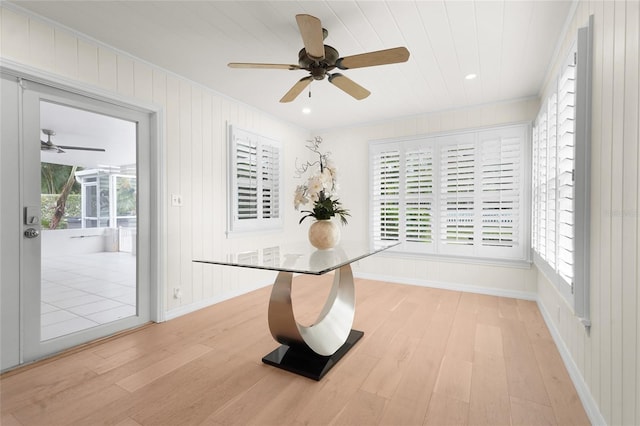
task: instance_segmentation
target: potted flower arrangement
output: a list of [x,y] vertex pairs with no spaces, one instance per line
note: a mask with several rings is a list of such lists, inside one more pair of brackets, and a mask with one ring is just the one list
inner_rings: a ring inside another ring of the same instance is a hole
[[294,206],[298,211],[301,206],[311,204],[312,208],[308,210],[300,210],[304,214],[299,223],[310,217],[316,220],[309,229],[309,240],[314,247],[321,249],[327,249],[336,245],[340,237],[340,228],[331,220],[334,216],[338,217],[343,225],[347,225],[347,218],[350,214],[342,205],[337,196],[338,187],[337,180],[337,170],[329,159],[330,153],[324,153],[320,152],[321,137],[316,137],[309,141],[307,148],[317,156],[318,160],[312,162],[308,161],[301,165],[296,167],[296,177],[300,178],[312,168],[316,168],[315,172],[310,176],[304,184],[298,185],[295,191]]

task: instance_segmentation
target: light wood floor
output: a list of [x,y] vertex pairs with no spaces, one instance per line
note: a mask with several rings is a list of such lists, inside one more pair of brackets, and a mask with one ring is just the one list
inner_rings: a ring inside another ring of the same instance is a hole
[[[2,425],[208,425],[246,424],[267,425],[331,424],[376,425],[567,425],[590,424],[557,350],[534,302],[356,279],[357,307],[354,328],[365,331],[364,337],[320,383],[262,364],[261,357],[277,346],[267,330],[268,287],[165,323],[155,324],[68,355],[7,373],[0,379]],[[294,286],[294,305],[301,322],[310,323],[319,312],[331,278],[297,277]]]

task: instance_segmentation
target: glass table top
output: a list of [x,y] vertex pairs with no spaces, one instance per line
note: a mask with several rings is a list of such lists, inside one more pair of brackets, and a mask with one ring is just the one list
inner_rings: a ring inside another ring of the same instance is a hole
[[398,244],[397,242],[389,242],[372,245],[367,242],[344,242],[329,250],[317,250],[307,242],[298,244],[278,245],[253,250],[234,253],[223,253],[213,259],[194,259],[192,262],[269,270],[276,271],[321,275],[356,261],[385,250]]

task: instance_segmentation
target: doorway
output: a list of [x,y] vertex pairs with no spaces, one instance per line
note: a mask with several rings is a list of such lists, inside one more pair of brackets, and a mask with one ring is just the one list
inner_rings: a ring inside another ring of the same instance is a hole
[[41,201],[40,205],[41,239],[41,309],[40,341],[46,341],[136,315],[138,310],[136,249],[137,245],[137,211],[136,122],[97,113],[40,99],[40,139]]
[[[21,230],[18,269],[15,276],[19,277],[19,304],[16,299],[18,323],[10,334],[19,337],[19,364],[35,360],[62,350],[144,324],[157,315],[151,315],[151,294],[158,294],[151,282],[151,228],[153,220],[151,209],[152,192],[151,175],[151,125],[155,114],[16,78],[19,121],[15,124],[20,156],[15,166],[17,193],[21,211],[16,225]],[[15,309],[3,299],[3,314]],[[6,358],[6,343],[3,336],[3,358]],[[7,106],[3,97],[3,123]]]

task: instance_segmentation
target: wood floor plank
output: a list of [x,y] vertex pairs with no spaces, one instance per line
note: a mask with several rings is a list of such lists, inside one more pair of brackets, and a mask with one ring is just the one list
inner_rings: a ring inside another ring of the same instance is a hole
[[476,330],[476,314],[468,311],[461,310],[457,310],[448,341],[445,353],[446,357],[472,362],[474,353]]
[[24,425],[59,425],[70,424],[90,413],[95,406],[111,402],[127,396],[127,391],[117,386],[113,385],[108,387],[97,389],[93,392],[82,395],[77,395],[74,399],[66,398],[52,398],[41,404],[35,404],[24,407],[13,413],[20,423]]
[[454,398],[447,397],[446,395],[434,394],[431,398],[427,412],[427,416],[424,424],[430,426],[463,426],[468,424],[468,403]]
[[503,352],[502,335],[500,327],[483,324],[476,324],[475,343],[474,349],[476,353],[479,352],[489,354],[494,354],[502,357],[504,356]]
[[489,352],[476,352],[473,364],[469,410],[469,424],[476,425],[499,426],[509,426],[511,417],[510,410],[509,390],[507,380],[505,361],[502,355]]
[[388,350],[378,362],[373,370],[368,376],[360,389],[389,399],[394,393],[407,369],[407,365],[418,343],[418,339],[401,334],[397,334],[389,343]]
[[551,340],[553,339],[535,302],[523,300],[517,300],[517,308],[522,321],[528,334],[530,340],[540,339]]
[[472,363],[445,355],[442,360],[437,380],[433,392],[468,403],[470,400],[470,396],[472,369]]
[[502,318],[514,320],[520,320],[516,299],[510,298],[501,297],[499,300],[498,307],[500,315]]
[[586,425],[590,424],[589,420],[585,412],[558,351],[552,341],[539,340],[533,347],[534,352],[539,364],[542,375],[552,408],[553,408],[558,424],[565,425]]
[[358,390],[366,378],[370,374],[378,360],[358,350],[356,344],[356,352],[353,351],[342,361],[326,376],[315,390],[313,397],[301,401],[300,406],[294,424],[314,424],[319,425],[331,423],[340,413],[348,401]]
[[402,309],[395,310],[389,314],[385,322],[373,333],[366,333],[360,344],[359,342],[360,350],[374,357],[381,358],[386,354],[389,348],[389,343],[400,329],[401,330],[418,307],[415,303],[408,302],[403,304]]
[[[0,411],[2,424],[26,426],[75,425],[167,426],[208,424],[269,425],[356,424],[360,425],[485,424],[529,424],[587,424],[588,420],[538,309],[533,302],[454,291],[356,279],[356,327],[366,334],[319,383],[261,363],[261,358],[279,345],[272,338],[266,321],[270,288],[266,287],[161,324],[155,324],[1,376]],[[312,277],[303,277],[294,283],[296,306],[313,316],[323,300],[331,280],[315,285]]]
[[539,363],[534,354],[532,344],[528,336],[525,325],[519,320],[507,319],[503,319],[501,323],[501,328],[503,339],[503,345],[505,360],[507,368],[507,375],[510,395],[545,405],[549,405],[549,397],[541,373]]
[[274,399],[277,400],[285,388],[291,384],[292,380],[299,380],[299,378],[292,379],[286,371],[272,369],[255,384],[229,401],[217,410],[210,414],[202,423],[204,425],[222,425],[247,424],[262,411],[264,407],[269,405]]
[[151,383],[161,377],[190,362],[208,352],[212,350],[210,347],[198,344],[191,347],[166,359],[144,369],[117,382],[116,384],[129,392],[133,392]]
[[385,398],[370,393],[359,389],[349,400],[338,416],[330,424],[334,425],[355,426],[379,424],[381,416],[386,400]]
[[538,404],[534,402],[514,397],[510,397],[510,403],[512,420],[511,423],[514,426],[527,426],[531,425],[546,426],[555,426],[558,424],[552,407],[546,405]]
[[131,418],[129,417],[128,417],[123,420],[117,423],[115,426],[142,426],[142,425]]
[[266,425],[292,425],[296,424],[296,417],[301,413],[301,401],[312,402],[312,396],[317,392],[318,384],[306,378],[297,377],[289,375],[288,382],[279,393],[277,398],[273,398],[261,407],[257,407],[257,411],[251,418],[247,420],[247,425],[263,426]]
[[26,406],[38,404],[42,401],[95,377],[96,373],[81,367],[74,367],[70,364],[60,363],[59,370],[57,361],[54,366],[45,365],[29,370],[22,374],[17,374],[2,380],[1,384],[0,403],[3,412],[14,412]]
[[384,425],[403,425],[408,426],[421,425],[424,423],[430,399],[431,399],[431,393],[418,395],[417,398],[406,399],[398,397],[388,400],[384,408],[379,424]]
[[163,378],[150,387],[141,389],[131,396],[137,400],[134,409],[130,411],[132,417],[141,424],[152,425],[199,424],[230,401],[247,391],[273,370],[263,364],[230,354],[222,357],[220,353],[209,353],[190,365],[186,366]]
[[12,414],[6,413],[7,414],[3,414],[0,418],[0,424],[4,426],[22,426],[22,425]]

